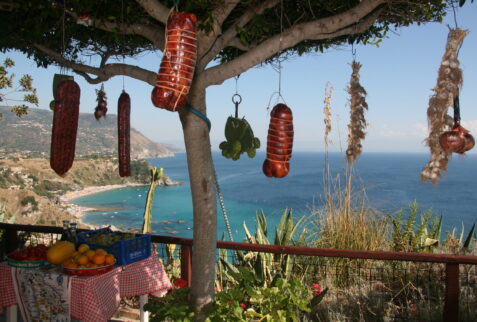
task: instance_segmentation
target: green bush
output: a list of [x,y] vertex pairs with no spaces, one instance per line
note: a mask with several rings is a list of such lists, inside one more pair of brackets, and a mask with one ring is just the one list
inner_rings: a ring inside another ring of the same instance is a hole
[[33,211],[37,211],[38,209],[38,203],[33,196],[28,196],[24,198],[23,198],[20,203],[23,207],[28,206],[26,205],[31,204],[32,210]]
[[[255,272],[239,266],[237,273],[232,273],[233,280],[237,282],[234,286],[216,293],[215,300],[207,309],[207,316],[206,321],[212,322],[231,321],[286,321],[313,320],[316,316],[316,309],[328,290],[323,291],[315,284],[307,288],[300,279],[294,278],[287,280],[283,278],[275,278],[271,285],[264,287],[262,282]],[[180,287],[183,281],[179,279],[174,282],[175,288],[162,298],[154,298],[143,308],[151,313],[150,317],[151,321],[193,321],[194,314],[188,300],[189,296],[189,287]]]
[[150,171],[151,167],[149,163],[145,160],[132,160],[131,163],[131,178],[143,183],[149,183],[150,179]]

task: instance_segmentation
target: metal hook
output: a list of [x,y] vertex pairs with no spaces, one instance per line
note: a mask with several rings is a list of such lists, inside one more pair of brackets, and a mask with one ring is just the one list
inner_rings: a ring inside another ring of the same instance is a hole
[[238,94],[234,94],[232,97],[232,101],[235,105],[235,118],[238,118],[238,109],[239,105],[242,101],[242,97]]

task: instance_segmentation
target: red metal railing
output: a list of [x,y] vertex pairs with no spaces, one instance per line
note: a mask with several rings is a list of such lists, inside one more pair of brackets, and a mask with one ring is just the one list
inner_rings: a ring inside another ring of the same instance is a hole
[[[445,301],[443,315],[443,321],[458,321],[459,311],[459,297],[460,293],[459,276],[459,265],[464,264],[473,265],[477,265],[477,256],[469,256],[445,254],[412,253],[400,252],[335,249],[310,248],[291,246],[285,246],[265,245],[244,243],[223,241],[217,241],[217,248],[232,250],[237,250],[261,252],[279,254],[286,254],[310,256],[337,257],[342,258],[393,261],[402,261],[421,262],[440,263],[446,265],[445,288]],[[193,240],[186,238],[181,238],[166,236],[153,235],[151,240],[155,243],[172,244],[181,245],[181,277],[190,283],[191,279],[192,265],[191,259]],[[18,242],[17,235],[18,231],[58,234],[62,233],[62,227],[46,226],[16,225],[11,224],[0,223],[0,229],[5,231],[6,251],[7,252],[17,248]]]

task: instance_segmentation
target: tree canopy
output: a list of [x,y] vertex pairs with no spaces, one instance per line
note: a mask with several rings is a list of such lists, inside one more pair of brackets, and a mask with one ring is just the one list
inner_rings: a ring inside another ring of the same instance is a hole
[[[416,23],[441,20],[449,4],[445,1],[392,1],[376,0],[352,1],[266,0],[228,1],[206,0],[189,1],[125,0],[75,0],[53,1],[19,1],[8,11],[0,11],[2,35],[0,50],[17,49],[32,57],[41,66],[58,63],[67,64],[92,82],[101,82],[121,73],[147,81],[146,71],[121,68],[121,64],[110,64],[108,59],[136,55],[145,51],[155,51],[164,49],[165,23],[172,7],[177,3],[177,10],[195,13],[198,18],[199,38],[198,73],[210,67],[208,71],[210,79],[206,85],[219,83],[255,65],[271,60],[279,54],[302,54],[312,51],[323,51],[332,46],[344,44],[375,42],[383,38],[389,29]],[[97,54],[102,58],[99,66],[87,66],[86,57]]]

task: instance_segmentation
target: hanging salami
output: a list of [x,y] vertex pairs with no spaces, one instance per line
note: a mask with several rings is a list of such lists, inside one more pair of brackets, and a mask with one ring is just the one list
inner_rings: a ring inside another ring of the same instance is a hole
[[151,96],[153,104],[157,107],[166,109],[172,111],[176,111],[184,106],[186,102],[186,97],[189,91],[193,76],[197,57],[196,17],[193,13],[179,12],[172,12],[167,23],[167,33],[166,44],[155,87],[152,92]]
[[294,131],[293,128],[293,118],[291,109],[287,106],[283,104],[278,104],[271,110],[271,117],[267,139],[267,156],[263,166],[263,172],[268,177],[275,177],[280,178],[285,176],[288,174],[290,167],[289,162],[291,158]]
[[77,83],[73,80],[65,80],[60,83],[56,90],[53,118],[52,135],[50,154],[50,166],[58,175],[63,176],[72,166],[75,154],[75,149],[77,132],[79,115],[80,93],[80,89]]
[[123,91],[119,98],[118,103],[118,149],[119,173],[121,177],[126,177],[130,176],[130,97],[123,89]]

